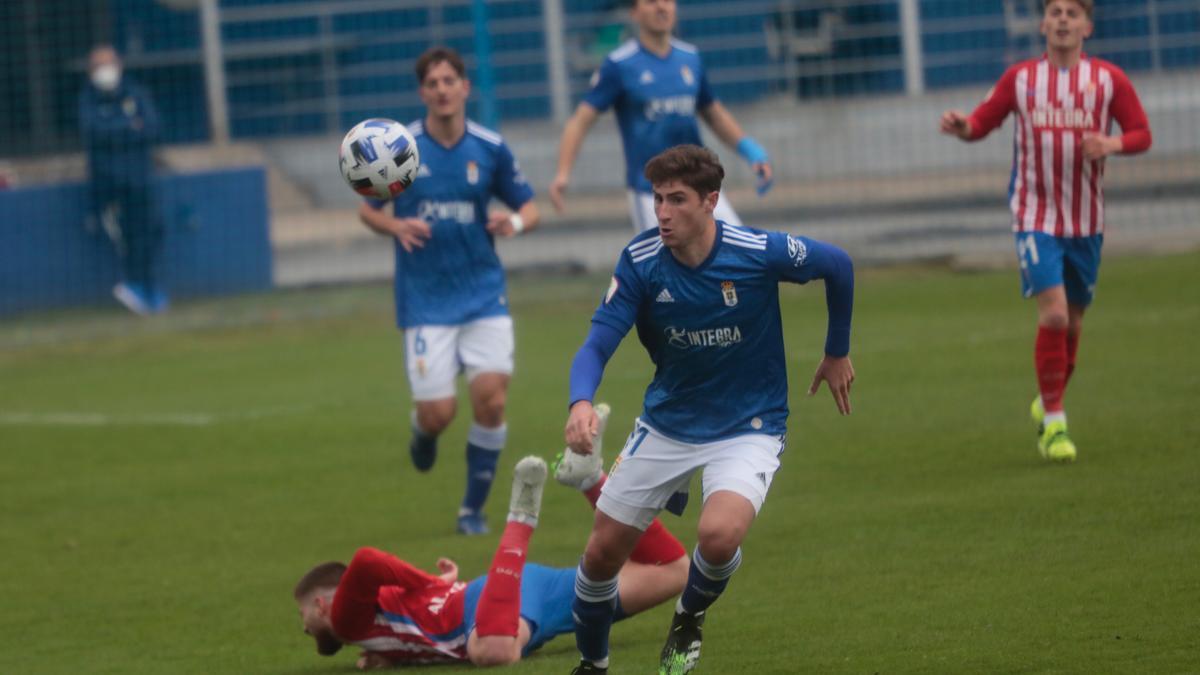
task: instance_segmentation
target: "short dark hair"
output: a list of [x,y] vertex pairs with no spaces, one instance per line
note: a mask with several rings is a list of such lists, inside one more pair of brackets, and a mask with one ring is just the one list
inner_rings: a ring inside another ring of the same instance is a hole
[[465,77],[466,70],[464,61],[459,53],[452,48],[441,46],[436,46],[427,50],[418,57],[415,67],[415,72],[419,84],[423,82],[430,69],[438,63],[448,63],[457,73],[461,77]]
[[725,173],[717,155],[709,149],[694,145],[680,145],[668,149],[651,159],[645,166],[644,175],[652,185],[656,185],[677,180],[693,189],[702,196],[720,190]]
[[304,575],[295,586],[293,593],[294,599],[298,601],[316,590],[326,588],[336,588],[347,567],[343,562],[332,561],[317,565]]
[[[1090,21],[1094,18],[1094,0],[1070,0],[1081,6]],[[1043,10],[1045,11],[1054,0],[1043,0]]]

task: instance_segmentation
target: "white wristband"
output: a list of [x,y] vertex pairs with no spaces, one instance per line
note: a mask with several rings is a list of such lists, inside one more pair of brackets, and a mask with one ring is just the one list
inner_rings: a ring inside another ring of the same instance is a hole
[[520,234],[525,228],[525,222],[518,212],[510,215],[510,222],[513,228],[514,234]]

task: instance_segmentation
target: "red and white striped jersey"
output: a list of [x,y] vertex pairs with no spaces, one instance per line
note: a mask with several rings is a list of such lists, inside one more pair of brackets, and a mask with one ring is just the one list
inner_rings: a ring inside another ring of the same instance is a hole
[[970,117],[971,140],[980,139],[999,126],[1011,111],[1015,113],[1014,156],[1009,192],[1014,232],[1040,232],[1061,237],[1082,237],[1104,232],[1103,160],[1085,160],[1080,146],[1086,133],[1110,134],[1114,120],[1122,130],[1123,155],[1148,150],[1151,140],[1147,118],[1133,87],[1120,67],[1084,54],[1075,67],[1063,70],[1052,65],[1046,57],[1012,65]]
[[466,583],[449,583],[382,551],[366,547],[359,550],[344,573],[335,593],[331,615],[332,629],[343,641],[383,655],[395,664],[410,665],[441,663],[467,660],[467,638],[463,620]]

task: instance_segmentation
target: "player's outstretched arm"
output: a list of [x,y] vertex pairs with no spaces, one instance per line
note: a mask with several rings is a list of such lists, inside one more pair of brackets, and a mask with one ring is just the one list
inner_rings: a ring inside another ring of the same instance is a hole
[[768,262],[781,279],[802,284],[817,278],[825,282],[828,321],[824,357],[818,367],[808,390],[809,395],[815,394],[823,381],[827,384],[841,414],[848,415],[851,411],[849,392],[855,376],[849,356],[854,289],[853,263],[848,254],[837,246],[803,237],[795,237],[781,233],[772,233],[768,240]]
[[549,186],[549,196],[556,211],[562,213],[565,208],[564,196],[569,184],[570,175],[585,137],[599,115],[599,110],[586,102],[581,102],[565,126],[561,137],[556,175]]
[[773,169],[767,152],[757,141],[745,133],[731,112],[715,99],[711,104],[700,110],[700,115],[722,142],[735,150],[748,162],[758,178],[756,189],[761,197],[769,191],[773,183]]
[[1017,75],[1020,64],[1007,70],[998,82],[988,93],[985,98],[969,116],[958,110],[949,110],[943,113],[940,122],[941,133],[956,136],[965,141],[976,141],[985,137],[992,131],[1000,126],[1009,113],[1014,110],[1016,101],[1014,91]]
[[851,414],[850,389],[855,377],[854,368],[849,357],[851,320],[853,307],[854,275],[852,260],[844,250],[832,245],[806,239],[807,257],[805,265],[809,267],[814,278],[824,279],[826,289],[826,303],[829,316],[824,357],[818,366],[808,392],[810,396],[817,392],[822,382],[826,382],[841,415]]
[[343,574],[334,597],[330,617],[331,625],[335,633],[343,638],[354,639],[368,631],[375,620],[375,605],[379,588],[385,585],[393,585],[408,589],[422,589],[439,582],[438,578],[423,571],[392,555],[370,547],[363,547],[357,551]]
[[593,439],[599,430],[599,421],[591,402],[600,383],[604,368],[624,336],[620,331],[603,323],[593,322],[589,335],[573,360],[570,376],[570,411],[565,430],[565,439],[571,449],[580,454],[591,454],[593,447]]
[[963,140],[969,140],[972,135],[972,131],[971,124],[968,117],[963,111],[957,110],[947,110],[942,115],[940,122],[940,130],[943,134],[955,136]]

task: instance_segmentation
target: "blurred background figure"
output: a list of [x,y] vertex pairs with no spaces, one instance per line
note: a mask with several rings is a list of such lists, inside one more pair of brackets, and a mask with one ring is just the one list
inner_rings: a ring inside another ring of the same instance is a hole
[[88,223],[91,228],[103,227],[113,241],[122,262],[122,279],[113,287],[113,295],[130,310],[141,315],[159,313],[167,308],[168,298],[155,272],[156,260],[162,244],[163,228],[153,193],[154,166],[152,152],[160,131],[159,117],[149,93],[123,73],[121,61],[112,45],[98,45],[89,55],[89,79],[80,97],[79,121],[87,155],[90,205]]

